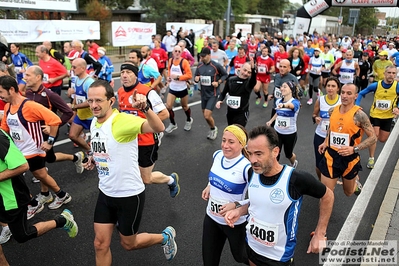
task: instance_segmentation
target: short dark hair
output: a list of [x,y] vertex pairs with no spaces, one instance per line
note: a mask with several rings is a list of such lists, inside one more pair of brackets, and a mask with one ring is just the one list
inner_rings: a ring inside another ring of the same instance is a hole
[[9,92],[10,89],[13,88],[14,88],[14,90],[17,94],[19,91],[18,84],[15,78],[14,78],[10,76],[6,75],[4,76],[0,76],[0,86],[4,89]]
[[249,139],[254,139],[262,135],[264,135],[268,141],[270,150],[271,150],[276,147],[278,147],[279,141],[278,135],[274,128],[269,126],[265,126],[259,126],[252,129],[249,133]]
[[137,57],[139,58],[140,62],[143,60],[143,57],[140,50],[136,49],[132,49],[129,53],[136,53]]
[[95,87],[104,87],[106,91],[105,96],[106,96],[108,100],[113,97],[115,97],[115,95],[114,91],[112,87],[109,83],[109,82],[105,80],[100,79],[95,81],[90,85],[89,89],[90,88]]

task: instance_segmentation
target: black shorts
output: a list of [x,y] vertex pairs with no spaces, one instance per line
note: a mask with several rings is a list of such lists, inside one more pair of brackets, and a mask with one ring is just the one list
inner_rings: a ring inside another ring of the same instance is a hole
[[299,80],[301,80],[305,81],[307,76],[307,74],[303,74],[301,75]]
[[276,261],[263,256],[258,254],[249,247],[248,243],[246,243],[246,246],[248,258],[251,262],[258,266],[264,265],[267,266],[295,266],[293,258],[286,262]]
[[329,178],[337,178],[341,177],[346,179],[351,180],[357,176],[359,171],[363,170],[360,163],[360,158],[359,154],[355,153],[351,155],[347,156],[342,156],[338,154],[338,152],[328,147],[325,152],[322,159],[319,164],[319,169],[321,173],[325,176]]
[[13,219],[8,220],[2,220],[2,222],[8,223],[9,228],[12,233],[15,240],[19,243],[23,243],[27,241],[37,237],[38,233],[37,229],[32,223],[28,223],[27,216],[27,205],[26,205],[11,211],[7,211],[7,214],[13,213]]
[[99,193],[94,215],[94,223],[112,224],[116,224],[119,231],[122,235],[127,236],[137,234],[139,227],[141,219],[144,206],[145,198],[145,192],[140,193],[140,194],[128,197],[117,198],[111,197],[106,196],[103,192],[99,191]]
[[189,90],[185,89],[181,91],[175,91],[170,88],[169,89],[169,93],[173,95],[177,98],[183,98],[188,95],[188,91]]
[[322,78],[326,78],[330,77],[330,72],[321,72],[321,74]]
[[27,159],[27,161],[29,165],[29,169],[32,173],[33,172],[37,170],[41,169],[45,167],[46,157],[34,156],[36,157],[34,157]]
[[201,106],[202,110],[208,110],[213,111],[215,107],[216,103],[218,99],[218,96],[214,96],[210,97],[201,97]]
[[229,108],[226,115],[227,119],[228,125],[237,124],[241,125],[244,127],[245,127],[248,121],[249,115],[249,111],[239,111],[241,112],[233,111],[229,111]]
[[320,136],[315,133],[314,138],[314,142],[313,140],[314,146],[315,160],[316,164],[316,168],[319,168],[319,164],[323,157],[323,154],[320,154],[318,150],[318,148],[325,140],[326,139]]
[[383,119],[370,117],[370,121],[374,128],[375,127],[379,127],[381,131],[382,130],[388,132],[392,131],[391,130],[392,122],[393,118]]
[[139,166],[144,168],[152,166],[158,158],[158,152],[157,154],[158,149],[158,145],[156,142],[156,144],[148,146],[139,146],[138,160]]

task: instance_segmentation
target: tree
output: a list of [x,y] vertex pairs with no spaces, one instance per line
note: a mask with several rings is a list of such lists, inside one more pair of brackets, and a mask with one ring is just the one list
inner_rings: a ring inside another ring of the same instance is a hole
[[[371,34],[373,30],[378,24],[378,19],[376,19],[375,14],[377,10],[374,8],[361,8],[360,11],[359,17],[359,21],[356,22],[355,33],[361,33],[362,35]],[[338,17],[340,13],[340,7],[331,7],[320,14],[324,15]],[[353,9],[353,7],[342,7],[342,15],[343,19],[342,24],[345,25],[349,25],[348,22],[349,17],[350,13],[350,9]]]
[[248,13],[253,14],[258,14],[274,16],[282,16],[283,14],[283,10],[290,4],[289,0],[267,0],[269,1],[254,0],[253,3],[248,4]]
[[90,0],[90,1],[86,3],[85,10],[88,17],[89,18],[100,22],[100,30],[101,28],[100,35],[100,44],[110,41],[106,39],[106,35],[109,29],[109,24],[105,22],[107,22],[112,16],[112,12],[111,11],[105,4],[101,3],[97,0]]

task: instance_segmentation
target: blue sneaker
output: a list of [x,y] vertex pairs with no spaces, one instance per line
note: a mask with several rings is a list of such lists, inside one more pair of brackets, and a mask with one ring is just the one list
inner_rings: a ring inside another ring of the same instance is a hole
[[174,172],[170,175],[174,180],[174,182],[170,185],[168,185],[170,190],[170,196],[173,198],[177,196],[179,194],[180,190],[179,182],[179,178],[178,174]]
[[168,261],[172,260],[175,256],[177,252],[177,245],[175,241],[176,233],[175,229],[171,226],[167,226],[162,232],[162,234],[166,235],[168,239],[167,239],[166,243],[162,244],[165,256]]

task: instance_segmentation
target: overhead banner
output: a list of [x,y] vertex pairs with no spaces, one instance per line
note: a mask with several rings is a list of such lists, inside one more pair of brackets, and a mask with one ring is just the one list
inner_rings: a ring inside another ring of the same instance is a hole
[[59,12],[67,11],[74,12],[78,10],[77,0],[35,0],[29,1],[31,0],[0,0],[0,8],[5,9],[18,9],[41,10],[46,10],[48,11],[53,10]]
[[332,6],[337,6],[356,7],[365,7],[369,5],[371,6],[378,7],[397,7],[398,1],[396,0],[332,0]]
[[151,36],[156,34],[156,23],[127,22],[112,22],[112,40],[113,46],[119,46],[142,45],[148,45],[152,42]]
[[100,39],[100,25],[98,21],[59,20],[8,20],[0,20],[1,28],[0,26],[0,31],[5,37],[9,43],[19,43],[51,41],[85,40],[90,39],[96,40]]
[[213,35],[213,24],[200,24],[190,23],[172,22],[167,22],[166,25],[166,30],[172,30],[173,33],[172,26],[175,32],[177,32],[180,27],[184,30],[182,32],[189,31],[192,29],[195,34],[196,38],[198,38],[201,33],[206,37]]

